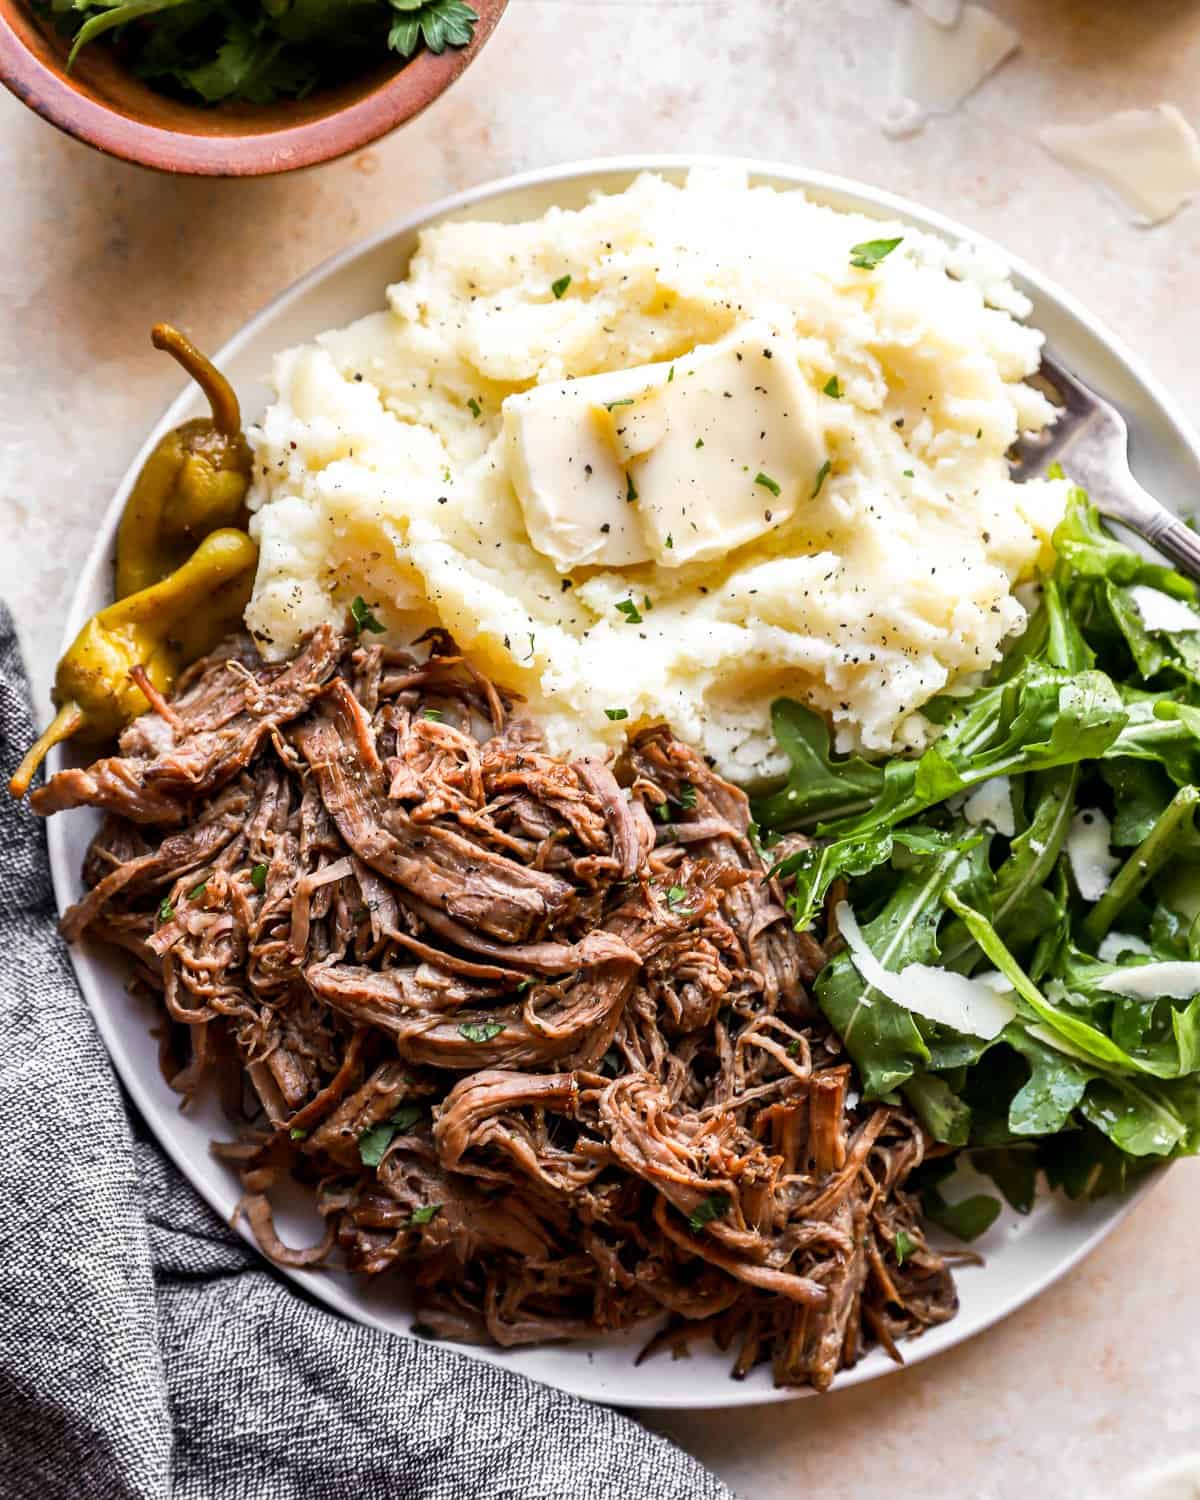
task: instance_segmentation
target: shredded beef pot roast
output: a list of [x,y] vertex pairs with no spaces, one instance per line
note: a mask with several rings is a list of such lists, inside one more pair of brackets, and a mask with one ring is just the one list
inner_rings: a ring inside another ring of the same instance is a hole
[[[72,940],[86,933],[122,948],[165,1008],[164,1067],[181,1094],[219,1086],[240,1138],[213,1148],[242,1172],[244,1213],[265,1252],[283,1265],[317,1265],[336,1252],[369,1276],[402,1266],[415,1287],[421,1325],[441,1338],[513,1344],[588,1337],[659,1318],[646,1353],[704,1335],[732,1350],[737,1377],[770,1359],[777,1383],[825,1388],[872,1343],[887,1347],[953,1316],[957,1303],[946,1260],[928,1248],[904,1180],[923,1159],[928,1140],[904,1108],[858,1104],[849,1062],[805,990],[827,956],[812,936],[795,934],[749,834],[747,800],[661,725],[636,733],[616,766],[547,756],[535,729],[438,634],[413,652],[363,645],[321,628],[287,666],[264,667],[247,638],[234,638],[188,673],[173,699],[126,729],[117,755],[55,776],[33,798],[42,813],[90,803],[107,814],[84,867],[89,893],[62,922]],[[268,1192],[289,1171],[311,1186],[327,1229],[321,1244],[301,1251],[283,1245],[273,1229]]]

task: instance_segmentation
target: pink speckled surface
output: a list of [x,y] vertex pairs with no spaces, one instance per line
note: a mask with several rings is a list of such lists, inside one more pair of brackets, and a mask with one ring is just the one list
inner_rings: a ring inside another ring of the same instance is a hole
[[[1182,0],[992,0],[992,7],[1021,29],[1025,46],[958,114],[905,141],[887,140],[876,125],[888,98],[891,34],[903,11],[894,0],[512,0],[505,22],[463,82],[413,126],[355,159],[291,177],[241,182],[166,179],[99,157],[58,135],[6,95],[0,99],[0,300],[6,330],[0,353],[0,505],[11,544],[0,552],[0,594],[14,608],[42,697],[48,689],[65,601],[101,510],[147,427],[180,383],[146,336],[155,318],[175,320],[215,347],[280,287],[347,243],[436,196],[527,167],[610,152],[700,150],[792,160],[887,186],[974,225],[1064,282],[1139,351],[1194,418],[1200,418],[1200,204],[1155,231],[1136,229],[1100,194],[1049,159],[1036,144],[1037,127],[1166,98],[1200,112],[1200,6]],[[1200,1162],[1180,1165],[1082,1268],[998,1328],[926,1366],[819,1403],[654,1419],[730,1481],[746,1500],[788,1500],[807,1491],[843,1497],[1099,1500],[1129,1492],[1136,1472],[1200,1449],[1200,1297],[1194,1265],[1200,1232]]]

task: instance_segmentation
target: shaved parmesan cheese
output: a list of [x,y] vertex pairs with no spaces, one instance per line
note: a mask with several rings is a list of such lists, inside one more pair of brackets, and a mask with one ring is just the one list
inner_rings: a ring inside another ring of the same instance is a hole
[[1170,1463],[1134,1476],[1131,1487],[1127,1491],[1130,1500],[1200,1500],[1200,1456],[1191,1454]]
[[1110,853],[1111,826],[1106,816],[1099,809],[1082,809],[1074,815],[1066,841],[1066,852],[1077,887],[1085,900],[1094,902],[1100,899],[1108,888],[1114,871],[1121,862]]
[[1162,103],[1150,109],[1121,111],[1086,126],[1048,126],[1040,131],[1040,140],[1051,154],[1068,166],[1087,172],[1116,194],[1133,215],[1135,222],[1151,226],[1170,218],[1200,190],[1200,138],[1176,106]]
[[963,0],[912,0],[913,6],[938,25],[949,28],[954,27],[959,21],[963,6]]
[[1097,958],[1104,963],[1116,963],[1123,953],[1131,953],[1149,955],[1151,951],[1150,946],[1142,939],[1133,935],[1112,931],[1107,934],[1101,942],[1097,951]]
[[1146,629],[1152,631],[1175,632],[1200,631],[1200,615],[1186,603],[1148,585],[1135,585],[1128,591]]
[[988,824],[1001,834],[1011,838],[1015,835],[1015,822],[1012,805],[1010,780],[1007,776],[998,776],[983,782],[966,801],[963,807],[964,818],[972,825]]
[[[886,970],[868,947],[849,903],[842,901],[836,907],[837,928],[846,941],[854,966],[868,985],[906,1009],[958,1031],[992,1041],[1015,1016],[1016,1010],[1002,977],[994,974],[969,978],[950,970],[922,964],[910,964],[898,972]],[[998,978],[1006,993],[998,993]]]
[[1018,46],[1020,38],[1015,30],[979,5],[971,3],[960,6],[926,0],[909,11],[896,57],[893,82],[893,98],[882,123],[886,134],[907,135],[920,128],[929,115],[953,112]]
[[1168,961],[1121,969],[1099,980],[1098,989],[1136,999],[1189,999],[1200,993],[1200,962]]

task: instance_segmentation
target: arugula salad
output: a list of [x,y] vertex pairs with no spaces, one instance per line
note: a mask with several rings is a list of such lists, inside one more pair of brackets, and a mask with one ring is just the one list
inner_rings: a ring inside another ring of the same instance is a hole
[[283,98],[302,98],[323,83],[334,82],[385,58],[389,51],[407,59],[423,45],[434,53],[470,44],[478,15],[465,0],[32,0],[34,10],[50,19],[72,39],[71,65],[83,47],[110,34],[135,72],[156,87],[211,105],[234,99],[263,104]]
[[754,810],[763,843],[774,853],[798,930],[814,927],[845,945],[816,980],[816,999],[857,1065],[865,1099],[905,1099],[947,1153],[925,1168],[922,1201],[926,1216],[967,1240],[985,1231],[1001,1209],[991,1193],[948,1203],[941,1184],[964,1156],[1017,1211],[1030,1211],[1039,1175],[1074,1199],[1117,1191],[1154,1164],[1200,1149],[1200,692],[1200,616],[1190,608],[1197,589],[1187,578],[1130,550],[1106,531],[1085,492],[1075,488],[1054,540],[1056,559],[1026,630],[980,687],[925,707],[942,732],[922,756],[879,763],[833,754],[824,719],[787,698],[773,705],[774,730],[792,765],[787,781],[758,798]]

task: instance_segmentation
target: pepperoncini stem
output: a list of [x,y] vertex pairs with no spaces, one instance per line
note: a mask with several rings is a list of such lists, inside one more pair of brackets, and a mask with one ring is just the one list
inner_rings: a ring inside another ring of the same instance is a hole
[[26,754],[9,783],[9,794],[18,800],[25,795],[37,770],[53,746],[72,737],[82,725],[84,718],[83,710],[74,701],[62,704],[55,718]]
[[152,707],[162,707],[182,668],[214,648],[230,630],[237,629],[250,594],[259,550],[247,533],[228,527],[209,534],[186,562],[161,581],[108,605],[87,621],[57,665],[54,698],[60,711],[9,782],[12,795],[21,797],[51,746],[75,735],[96,745],[117,737],[126,725]]
[[188,374],[201,388],[209,402],[215,428],[230,439],[241,433],[240,407],[235,391],[229,382],[180,330],[166,323],[159,323],[152,328],[151,338],[155,347],[171,354]]

